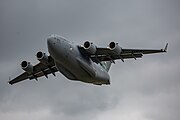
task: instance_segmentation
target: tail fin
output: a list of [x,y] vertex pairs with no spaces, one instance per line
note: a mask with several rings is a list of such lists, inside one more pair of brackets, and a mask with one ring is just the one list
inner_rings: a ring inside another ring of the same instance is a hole
[[104,69],[108,72],[111,66],[111,62],[109,61],[102,61],[101,64]]

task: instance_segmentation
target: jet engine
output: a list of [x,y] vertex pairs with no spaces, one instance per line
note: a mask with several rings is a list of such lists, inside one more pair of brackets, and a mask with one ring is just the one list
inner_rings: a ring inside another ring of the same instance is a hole
[[89,42],[89,41],[85,41],[87,42],[84,42],[84,48],[88,53],[95,54],[96,52],[96,46],[92,43]]
[[50,62],[49,59],[48,55],[40,51],[36,54],[37,59],[41,62],[46,64],[46,63]]
[[29,73],[33,73],[33,66],[30,62],[24,61],[22,61],[21,66],[23,70]]
[[119,43],[111,42],[108,47],[109,47],[110,50],[117,54],[120,54],[122,50],[122,48],[117,44]]

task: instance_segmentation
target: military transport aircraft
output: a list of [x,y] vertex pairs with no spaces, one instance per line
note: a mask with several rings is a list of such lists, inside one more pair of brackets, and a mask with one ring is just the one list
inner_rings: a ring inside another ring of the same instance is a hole
[[119,59],[123,61],[123,63],[125,59],[129,59],[132,58],[136,60],[137,58],[141,58],[144,54],[148,54],[166,52],[168,44],[167,43],[164,49],[126,49],[122,48],[117,44],[119,43],[112,42],[111,41],[107,48],[100,48],[91,42],[87,41],[82,45],[75,45],[64,38],[57,35],[51,35],[47,40],[47,42],[48,50],[50,54],[49,56],[41,51],[36,54],[37,59],[41,62],[33,66],[30,62],[24,61],[22,61],[21,66],[22,68],[25,72],[13,79],[8,82],[11,85],[16,83],[27,79],[31,80],[33,79],[37,80],[40,76],[45,76],[47,79],[49,74],[53,74],[55,77],[55,72],[60,72],[66,77],[71,80],[78,81],[80,81],[97,85],[103,85],[101,84],[109,85],[110,83],[110,78],[108,72],[111,65],[111,63],[115,63],[115,60]]

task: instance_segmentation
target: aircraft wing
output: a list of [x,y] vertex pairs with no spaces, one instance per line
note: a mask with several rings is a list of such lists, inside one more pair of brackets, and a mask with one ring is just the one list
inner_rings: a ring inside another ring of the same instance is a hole
[[56,72],[58,71],[54,63],[54,61],[51,57],[51,62],[47,63],[48,64],[41,63],[41,62],[37,64],[34,66],[33,67],[33,72],[31,73],[25,72],[15,78],[11,80],[10,79],[8,83],[11,84],[11,85],[24,80],[28,79],[30,80],[34,79],[38,80],[36,79],[42,76],[45,76],[47,79],[48,75],[48,74],[52,74],[55,75],[55,71]]
[[108,48],[98,48],[97,46],[95,54],[90,54],[90,58],[95,62],[98,63],[102,61],[110,61],[114,62],[114,60],[119,59],[121,59],[124,63],[124,59],[128,59],[132,58],[137,59],[135,58],[140,58],[144,55],[142,54],[150,54],[157,53],[166,52],[168,44],[167,43],[164,49],[124,49],[122,48],[120,53],[116,53]]

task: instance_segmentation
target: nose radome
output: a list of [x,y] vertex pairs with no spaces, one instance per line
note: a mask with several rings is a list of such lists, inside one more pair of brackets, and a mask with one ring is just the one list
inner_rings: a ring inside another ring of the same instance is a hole
[[48,38],[47,39],[47,44],[49,44],[47,45],[52,44],[52,38],[50,37]]
[[48,50],[49,52],[53,51],[55,43],[55,41],[52,37],[48,37],[50,38],[47,38],[47,42]]
[[48,39],[47,37],[47,42],[48,46],[53,46],[53,43],[54,45],[56,41],[55,41],[54,37],[49,37]]

